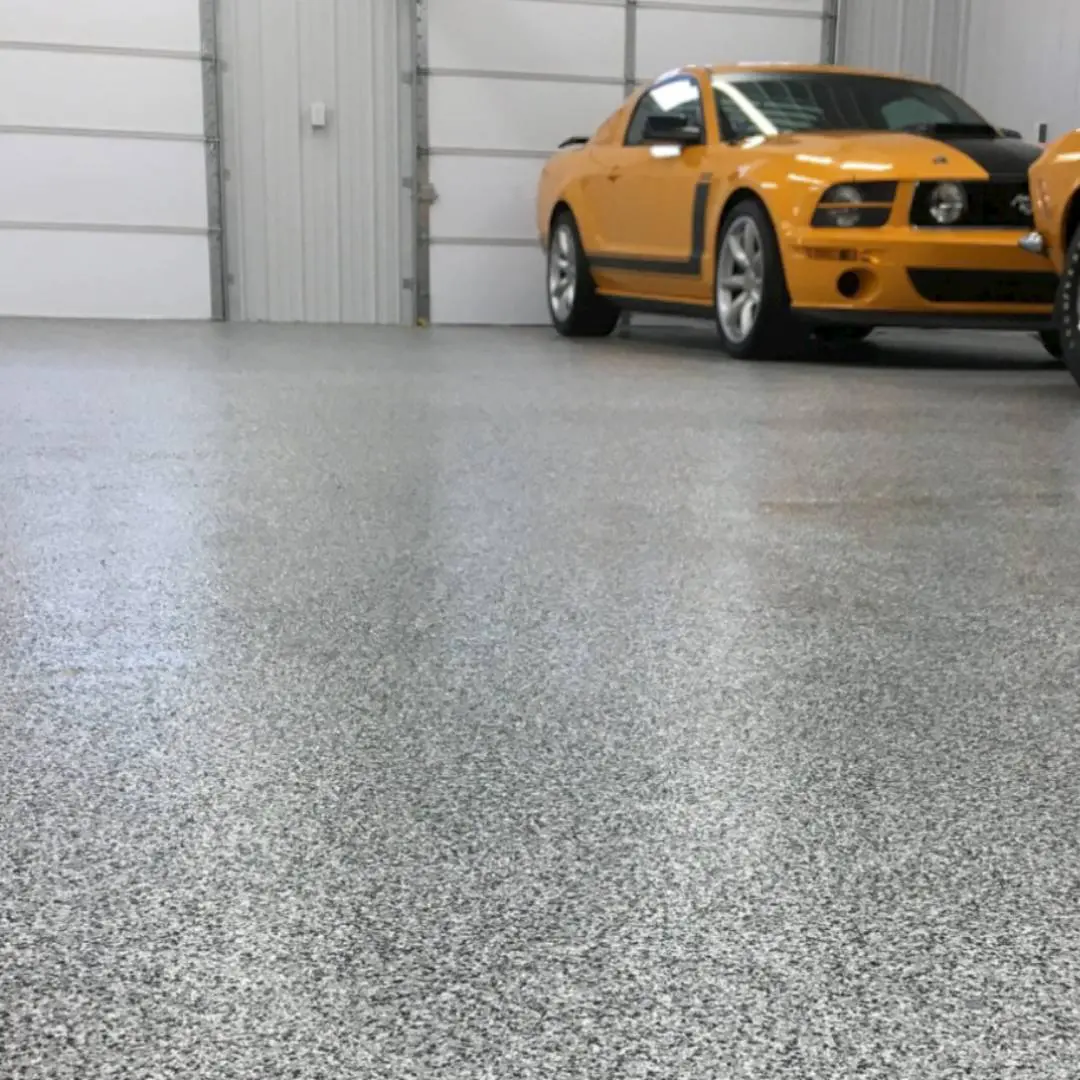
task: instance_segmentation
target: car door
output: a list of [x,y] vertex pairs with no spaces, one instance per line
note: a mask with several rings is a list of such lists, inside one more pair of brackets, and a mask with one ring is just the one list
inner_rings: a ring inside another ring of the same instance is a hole
[[[597,277],[602,287],[630,294],[663,298],[693,298],[702,291],[701,258],[705,210],[701,186],[707,139],[700,83],[695,76],[683,74],[661,80],[643,95],[629,118],[621,146],[610,149],[597,182],[601,189],[596,200],[603,250],[596,262]],[[697,126],[702,131],[702,143],[690,146],[648,137],[647,125],[653,116]]]

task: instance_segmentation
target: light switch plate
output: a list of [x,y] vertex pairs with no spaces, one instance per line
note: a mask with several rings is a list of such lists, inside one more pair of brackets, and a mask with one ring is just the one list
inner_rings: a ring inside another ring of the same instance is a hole
[[310,109],[311,127],[317,129],[321,129],[327,127],[327,109],[325,103],[321,102],[316,102],[311,105]]

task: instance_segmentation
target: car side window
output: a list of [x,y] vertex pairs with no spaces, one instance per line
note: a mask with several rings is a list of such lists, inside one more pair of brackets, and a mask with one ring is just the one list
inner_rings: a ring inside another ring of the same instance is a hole
[[946,123],[952,118],[917,97],[904,97],[894,99],[881,107],[882,118],[889,129],[896,130],[912,125]]
[[677,115],[682,117],[685,123],[700,125],[704,130],[704,122],[700,87],[695,79],[688,77],[681,77],[660,83],[651,88],[638,102],[628,125],[624,141],[625,146],[642,145],[646,121],[650,116],[665,115]]

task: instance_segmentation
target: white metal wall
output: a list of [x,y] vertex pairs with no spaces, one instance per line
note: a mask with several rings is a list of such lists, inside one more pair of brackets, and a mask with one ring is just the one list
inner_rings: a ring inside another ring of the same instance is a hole
[[200,0],[0,0],[0,315],[206,319],[212,312]]
[[965,96],[996,123],[1020,130],[1025,137],[1035,139],[1040,122],[1046,122],[1050,140],[1080,125],[1080,0],[969,0],[969,18],[966,37]]
[[689,0],[420,0],[420,38],[427,107],[420,152],[437,199],[421,217],[420,303],[435,323],[538,324],[547,321],[534,216],[535,185],[544,160],[565,136],[589,133],[621,103],[628,88],[681,64],[752,60],[818,61],[827,33],[826,0],[744,0],[739,4]]
[[1019,130],[1026,138],[1035,139],[1041,122],[1046,122],[1050,139],[1080,125],[1080,2],[1076,0],[841,0],[838,55],[842,62],[930,77],[959,92],[995,124]]
[[[411,90],[404,78],[413,64],[411,0],[219,0],[218,45],[222,60],[221,93],[229,318],[289,322],[397,323],[413,320],[411,279],[414,250],[412,198],[406,187],[414,160]],[[325,127],[313,126],[312,106],[325,106]]]
[[838,39],[838,59],[842,63],[934,79],[960,92],[964,82],[965,41],[970,0],[841,0]]

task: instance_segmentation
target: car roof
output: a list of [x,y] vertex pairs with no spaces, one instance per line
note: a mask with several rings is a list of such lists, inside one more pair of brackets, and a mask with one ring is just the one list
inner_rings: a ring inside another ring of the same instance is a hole
[[[692,71],[718,76],[759,73],[764,74],[788,72],[797,74],[822,73],[893,79],[928,85],[931,81],[909,75],[862,68],[827,64],[815,64],[763,61],[765,62],[743,62],[735,64],[713,65],[696,65],[690,64],[679,70]],[[667,72],[668,77],[675,72]]]

